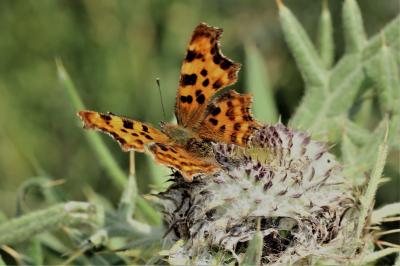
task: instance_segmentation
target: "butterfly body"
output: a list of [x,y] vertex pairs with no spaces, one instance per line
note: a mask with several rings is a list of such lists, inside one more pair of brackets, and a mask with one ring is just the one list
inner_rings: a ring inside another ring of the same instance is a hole
[[161,131],[167,135],[172,141],[173,145],[178,145],[182,147],[189,152],[195,156],[204,158],[208,157],[210,160],[213,154],[212,153],[211,142],[206,139],[202,138],[195,132],[188,128],[183,127],[175,124],[161,123]]
[[78,114],[84,123],[85,127],[99,130],[109,134],[118,142],[125,151],[134,150],[144,153],[146,147],[158,162],[178,170],[188,182],[192,181],[194,176],[201,174],[210,174],[220,169],[214,158],[211,143],[220,142],[242,146],[248,145],[255,129],[259,127],[259,123],[252,118],[251,111],[252,96],[248,94],[240,94],[232,90],[228,90],[218,95],[216,93],[235,82],[240,65],[225,57],[221,52],[218,40],[223,30],[201,23],[196,27],[191,38],[185,58],[182,65],[179,86],[176,101],[175,113],[178,124],[161,123],[161,131],[142,122],[119,116],[110,113],[106,114],[90,111],[82,111]]
[[181,126],[167,123],[163,123],[162,125],[161,123],[161,131],[171,138],[174,142],[180,145],[185,146],[189,139],[197,137],[195,133],[189,129]]

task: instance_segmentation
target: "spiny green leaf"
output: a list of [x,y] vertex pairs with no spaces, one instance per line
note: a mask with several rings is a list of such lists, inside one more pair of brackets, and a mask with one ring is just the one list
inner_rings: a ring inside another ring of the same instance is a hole
[[377,55],[371,59],[371,61],[366,65],[367,73],[374,81],[378,90],[378,94],[382,113],[398,114],[399,112],[400,89],[399,72],[395,57],[394,52],[392,48],[383,43],[381,49]]
[[392,116],[389,122],[389,139],[388,141],[390,146],[397,149],[400,149],[400,137],[399,139],[400,133],[400,114],[396,114]]
[[33,237],[36,234],[40,233],[60,227],[62,225],[71,225],[79,223],[92,223],[95,221],[96,209],[93,205],[85,202],[67,202],[69,203],[55,205],[46,209],[33,212],[10,220],[0,225],[0,244],[10,244],[22,242]]
[[[363,61],[368,61],[371,57],[376,55],[382,47],[382,38],[384,38],[387,46],[391,47],[395,50],[399,50],[400,46],[400,30],[399,32],[400,24],[400,15],[399,15],[386,25],[379,33],[375,35],[371,38],[363,51]],[[398,51],[395,55],[399,56],[400,54]]]
[[355,0],[345,0],[343,5],[342,16],[344,29],[344,33],[346,45],[346,52],[348,53],[361,52],[364,47],[366,43],[366,36],[363,24],[361,13],[358,5]]
[[319,22],[318,33],[317,44],[318,42],[319,53],[322,61],[326,69],[328,69],[332,66],[334,58],[334,50],[333,29],[332,20],[330,12],[328,8],[327,0],[324,0],[323,5],[322,11]]
[[24,182],[19,188],[17,194],[17,215],[21,215],[28,209],[26,200],[28,192],[33,188],[39,191],[42,195],[43,202],[45,202],[49,204],[53,204],[58,202],[58,200],[54,190],[50,189],[54,184],[54,180],[48,177],[32,177]]
[[368,130],[358,125],[352,121],[347,118],[343,117],[338,117],[335,124],[334,125],[335,128],[339,127],[342,132],[345,132],[346,136],[350,139],[352,143],[362,146],[364,145],[370,140],[372,133]]
[[39,238],[37,237],[33,237],[29,242],[28,247],[27,254],[33,261],[35,266],[36,265],[43,265],[43,251],[41,243]]
[[[306,91],[303,97],[299,106],[289,122],[290,127],[301,129],[308,130],[313,133],[311,129],[310,131],[310,126],[315,119],[316,115],[323,105],[327,93],[322,90],[315,89]],[[325,129],[326,125],[319,124],[320,129]],[[320,121],[320,123],[326,122],[325,118],[324,121]]]
[[[350,170],[348,169],[352,167],[350,166],[354,166],[358,163],[356,163],[358,151],[357,147],[353,144],[346,134],[344,134],[342,138],[341,150],[342,160],[347,167],[343,170]],[[344,174],[345,176],[349,176],[348,174]]]
[[379,259],[389,255],[393,253],[400,252],[400,249],[398,248],[387,248],[385,249],[384,249],[374,252],[363,257],[362,257],[361,261],[359,261],[355,262],[355,265],[366,265],[376,261]]
[[[321,86],[316,83],[316,86],[309,86],[310,82],[306,82],[307,87],[305,95],[290,122],[290,126],[298,128],[306,129],[314,134],[326,134],[331,124],[330,119],[339,116],[347,114],[353,104],[358,92],[363,88],[365,77],[365,65],[369,64],[379,51],[376,46],[376,36],[369,42],[365,44],[365,34],[363,29],[361,16],[358,6],[354,0],[347,0],[343,8],[343,15],[346,22],[348,31],[353,31],[347,36],[350,52],[358,51],[358,53],[349,53],[342,58],[330,73],[322,73],[327,75],[325,77],[329,81],[328,86]],[[303,65],[307,65],[307,60],[301,60],[301,53],[299,47],[309,47],[306,45],[297,45],[293,40],[295,35],[288,25],[295,25],[293,15],[280,3],[281,20],[286,39],[295,57],[300,69]],[[382,33],[387,41],[388,46],[396,47],[400,45],[399,36],[400,20],[398,16],[396,19],[384,27]],[[353,19],[351,15],[352,10],[357,13]],[[365,52],[361,53],[361,47],[365,47]]]
[[385,119],[381,121],[381,122],[374,130],[369,139],[362,147],[360,151],[360,155],[358,157],[359,159],[366,167],[365,171],[370,171],[372,166],[370,162],[372,162],[376,161],[377,151],[382,142],[382,140],[388,130],[388,119]]
[[267,73],[267,70],[261,54],[257,48],[254,45],[248,44],[245,46],[246,64],[246,86],[248,91],[252,93],[254,97],[252,110],[254,114],[260,121],[265,122],[273,123],[277,122],[278,116],[273,95],[272,89],[270,86]]
[[293,127],[299,128],[299,127],[307,129],[314,134],[318,133],[325,132],[329,123],[328,119],[339,115],[348,111],[351,106],[364,79],[364,74],[362,66],[360,63],[360,55],[355,54],[344,56],[333,69],[331,75],[331,79],[329,83],[329,88],[325,89],[315,90],[311,93],[306,93],[298,109],[290,122]]
[[387,130],[387,124],[388,122],[385,118],[378,126],[370,135],[368,139],[361,147],[356,150],[357,154],[351,164],[346,164],[346,168],[344,170],[344,174],[352,181],[354,185],[359,185],[365,182],[365,173],[370,172],[373,165],[370,163],[377,160],[377,151],[381,144]]
[[68,253],[72,251],[63,241],[53,234],[52,234],[49,232],[45,233],[44,233],[37,236],[45,249],[50,249],[59,254],[64,254]]
[[398,137],[398,132],[400,113],[399,114],[400,90],[399,69],[396,60],[394,50],[386,45],[385,39],[382,34],[382,47],[378,54],[370,60],[370,61],[366,66],[367,73],[375,83],[378,90],[378,96],[382,113],[391,116],[390,125],[389,145],[393,145]]
[[400,215],[400,202],[395,203],[389,204],[388,204],[378,209],[373,211],[371,215],[371,224],[378,224],[382,223],[384,218],[394,216]]
[[358,126],[363,127],[367,128],[371,126],[371,117],[373,117],[375,112],[376,112],[374,104],[374,99],[375,94],[371,88],[365,90],[361,90],[362,95],[358,97],[358,98],[354,103],[350,111],[350,115],[354,123],[360,125]]
[[298,67],[307,86],[307,90],[319,89],[327,83],[326,74],[317,52],[306,33],[304,29],[290,10],[283,5],[279,0],[278,3],[280,20],[285,38],[286,41],[296,61]]
[[391,48],[385,45],[382,48],[380,64],[380,78],[377,84],[379,88],[379,98],[381,103],[382,111],[387,112],[393,114],[399,114],[400,87],[399,74],[399,69],[395,60],[394,54]]
[[[332,78],[329,84],[329,91],[331,92],[326,100],[324,107],[324,112],[325,110],[328,116],[336,116],[343,112],[347,112],[352,105],[365,77],[362,67],[360,63],[360,56],[356,55],[350,55],[342,58],[342,60],[336,65],[331,74]],[[340,80],[340,75],[342,75],[344,70],[348,70],[347,75],[342,76]]]
[[343,170],[343,174],[352,184],[357,186],[362,184],[365,180],[364,176],[364,172],[362,171],[363,165],[359,162],[358,158],[359,150],[351,141],[345,134],[342,138],[341,149],[342,160],[345,166]]

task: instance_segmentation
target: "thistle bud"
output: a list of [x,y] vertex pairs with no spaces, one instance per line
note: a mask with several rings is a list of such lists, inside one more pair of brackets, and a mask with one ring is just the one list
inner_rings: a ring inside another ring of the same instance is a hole
[[222,263],[228,263],[234,260],[241,262],[249,242],[258,231],[263,235],[262,264],[293,263],[320,257],[326,259],[327,250],[331,250],[335,258],[346,256],[346,251],[340,249],[354,229],[349,221],[349,211],[354,209],[354,201],[351,187],[342,174],[340,165],[328,150],[325,143],[313,141],[307,133],[292,130],[281,124],[272,126],[266,124],[252,136],[251,145],[245,148],[219,143],[213,145],[215,157],[221,168],[215,175],[204,177],[191,183],[180,181],[178,172],[176,181],[167,191],[160,194],[164,206],[165,220],[170,230],[165,238],[173,244],[179,240],[180,246],[173,249],[168,258],[170,263],[178,262],[182,264],[208,264],[215,263],[216,252],[225,254]]

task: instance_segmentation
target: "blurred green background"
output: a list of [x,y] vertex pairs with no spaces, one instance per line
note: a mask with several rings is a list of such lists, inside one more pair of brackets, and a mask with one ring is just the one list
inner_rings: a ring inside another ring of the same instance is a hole
[[[287,121],[300,101],[303,90],[303,82],[285,43],[279,24],[276,3],[272,1],[207,0],[203,1],[125,0],[119,1],[103,0],[61,1],[47,0],[0,1],[0,210],[10,217],[15,215],[17,190],[23,182],[35,176],[46,176],[53,179],[64,179],[65,183],[58,190],[60,198],[71,200],[85,200],[85,188],[90,187],[116,204],[121,191],[111,183],[84,136],[84,132],[63,87],[58,79],[55,58],[61,58],[88,109],[100,111],[110,111],[155,124],[164,119],[155,80],[160,77],[164,103],[168,119],[172,118],[180,66],[188,40],[195,26],[202,21],[224,29],[222,44],[224,53],[237,62],[246,63],[244,44],[251,44],[258,48],[267,67],[266,73],[283,121]],[[367,35],[372,36],[399,13],[399,0],[359,0]],[[314,40],[323,1],[288,0],[284,2],[299,19]],[[389,156],[389,173],[393,173],[394,181],[379,190],[378,205],[399,200],[398,190],[399,176],[395,169],[399,164],[398,150]],[[343,38],[341,26],[341,1],[327,1],[333,17],[336,54],[337,59],[343,52]],[[137,157],[138,180],[141,193],[148,192],[154,177],[149,174],[147,157],[139,153]],[[120,165],[128,172],[128,156],[107,136],[102,136]],[[239,82],[233,87],[244,93],[248,80],[245,63],[239,75]],[[254,99],[258,103],[264,99]]]

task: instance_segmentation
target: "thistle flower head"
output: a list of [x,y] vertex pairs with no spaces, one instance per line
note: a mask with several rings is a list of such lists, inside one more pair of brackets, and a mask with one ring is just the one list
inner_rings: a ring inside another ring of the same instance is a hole
[[208,176],[190,184],[178,181],[165,192],[160,194],[164,204],[166,221],[171,230],[167,237],[171,241],[184,240],[169,256],[170,263],[185,264],[212,264],[215,253],[222,251],[231,255],[232,259],[240,261],[248,243],[259,229],[262,234],[264,242],[262,253],[262,262],[266,264],[278,263],[290,263],[310,258],[312,256],[326,256],[328,249],[337,249],[351,231],[346,221],[348,212],[354,205],[350,187],[341,173],[341,166],[328,151],[324,143],[311,140],[306,133],[293,131],[281,124],[261,127],[253,136],[251,147],[243,148],[234,145],[220,144],[213,144],[215,158],[220,163],[222,170],[212,176]]

